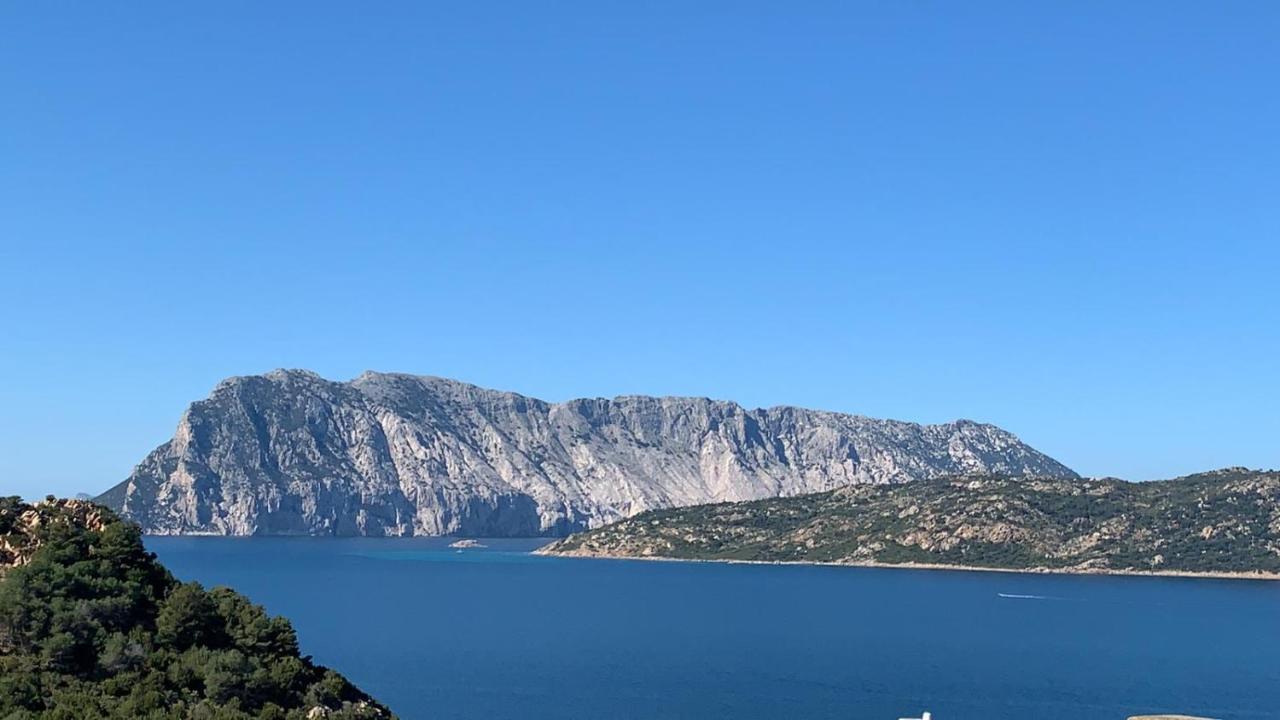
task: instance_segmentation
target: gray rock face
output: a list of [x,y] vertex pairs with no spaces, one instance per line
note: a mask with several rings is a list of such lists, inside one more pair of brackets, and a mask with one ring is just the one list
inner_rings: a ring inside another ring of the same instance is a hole
[[173,438],[144,458],[128,479],[98,498],[157,534],[438,535],[503,536],[562,535],[656,508],[810,493],[852,483],[894,483],[963,472],[1076,477],[1071,470],[996,427],[967,421],[926,425],[788,407],[747,410],[733,403],[699,398],[618,397],[553,403],[434,377],[367,373],[350,382],[332,382],[306,371],[276,371],[265,375],[230,378],[186,411]]

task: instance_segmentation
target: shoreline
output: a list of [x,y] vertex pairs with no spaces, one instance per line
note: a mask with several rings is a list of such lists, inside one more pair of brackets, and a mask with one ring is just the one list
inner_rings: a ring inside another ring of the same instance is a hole
[[935,563],[902,563],[811,561],[765,560],[743,560],[723,558],[681,558],[665,556],[643,556],[597,553],[557,552],[544,552],[541,548],[531,553],[539,556],[577,559],[632,560],[663,562],[827,567],[846,568],[952,571],[957,572],[986,572],[1037,575],[1118,576],[1166,578],[1211,579],[1229,580],[1280,581],[1280,573],[1270,573],[1262,571],[1238,572],[1190,571],[1161,571],[1053,568],[1006,568]]
[[[597,560],[629,560],[659,562],[822,567],[1005,573],[1035,575],[1105,576],[1270,581],[1280,581],[1280,574],[1261,571],[1224,572],[1167,570],[1161,571],[1078,568],[1009,568],[939,563],[897,563],[790,560],[757,560],[722,558],[686,558],[652,555],[626,555],[613,553],[545,552],[547,546],[556,543],[556,538],[531,537],[527,538],[496,538],[500,540],[547,540],[547,545],[524,552],[539,557]],[[406,536],[400,537],[279,535],[265,536],[245,535],[241,536],[210,533],[182,533],[178,534],[144,534],[148,538],[215,538],[252,540],[266,537],[275,538],[318,540],[369,539],[452,539],[457,540],[456,536]]]

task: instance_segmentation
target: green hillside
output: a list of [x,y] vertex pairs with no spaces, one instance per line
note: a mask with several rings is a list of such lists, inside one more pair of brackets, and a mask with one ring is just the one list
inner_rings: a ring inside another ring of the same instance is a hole
[[751,502],[719,504],[649,512],[594,530],[574,535],[543,550],[549,554],[865,564],[930,564],[1009,569],[1215,573],[1280,573],[1280,473],[1251,471],[1237,468],[1160,482],[1132,483],[1112,479],[1088,480],[970,476],[892,485],[853,485],[824,493]]
[[117,718],[216,720],[270,719],[275,720],[380,720],[394,716],[334,671],[316,665],[300,654],[296,634],[287,619],[268,616],[261,608],[228,588],[206,589],[195,583],[180,583],[144,549],[137,526],[121,521],[113,512],[88,502],[52,500],[33,506],[14,498],[0,498],[0,716],[3,720]]

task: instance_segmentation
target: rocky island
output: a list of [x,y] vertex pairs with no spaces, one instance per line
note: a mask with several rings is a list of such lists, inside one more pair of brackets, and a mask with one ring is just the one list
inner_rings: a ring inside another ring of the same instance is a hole
[[308,371],[292,370],[228,379],[186,410],[173,437],[146,457],[127,479],[98,499],[154,534],[445,536],[560,536],[658,508],[806,494],[852,484],[894,484],[961,473],[988,473],[1074,478],[1076,473],[996,426],[967,421],[928,425],[790,407],[747,409],[731,402],[697,398],[631,396],[550,402],[435,377],[368,372],[349,382],[333,382]]
[[196,583],[180,583],[143,547],[138,526],[120,520],[112,511],[88,502],[51,500],[31,506],[16,498],[0,498],[0,717],[15,720],[87,718],[205,720],[393,720],[392,713],[339,675],[301,655],[294,630],[286,619],[268,616],[261,607],[226,587],[207,590]]
[[1016,478],[994,475],[963,475],[899,485],[853,485],[827,492],[794,497],[653,511],[558,541],[539,552],[558,555],[773,562],[801,562],[855,565],[904,565],[1071,572],[1136,572],[1280,576],[1280,473],[1233,468],[1166,481],[1134,483],[1112,479]]

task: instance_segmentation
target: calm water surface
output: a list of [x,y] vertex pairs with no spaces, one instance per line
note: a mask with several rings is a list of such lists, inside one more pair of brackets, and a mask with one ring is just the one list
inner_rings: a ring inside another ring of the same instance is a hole
[[452,551],[442,539],[149,538],[146,543],[180,578],[231,586],[295,622],[304,651],[348,676],[408,720],[664,720],[668,719],[799,720],[891,720],[927,709],[939,720],[1057,720],[1120,719],[1139,712],[1176,711],[1225,719],[1280,718],[1280,582],[1261,582],[557,559],[528,555],[540,541],[492,540],[484,550]]

